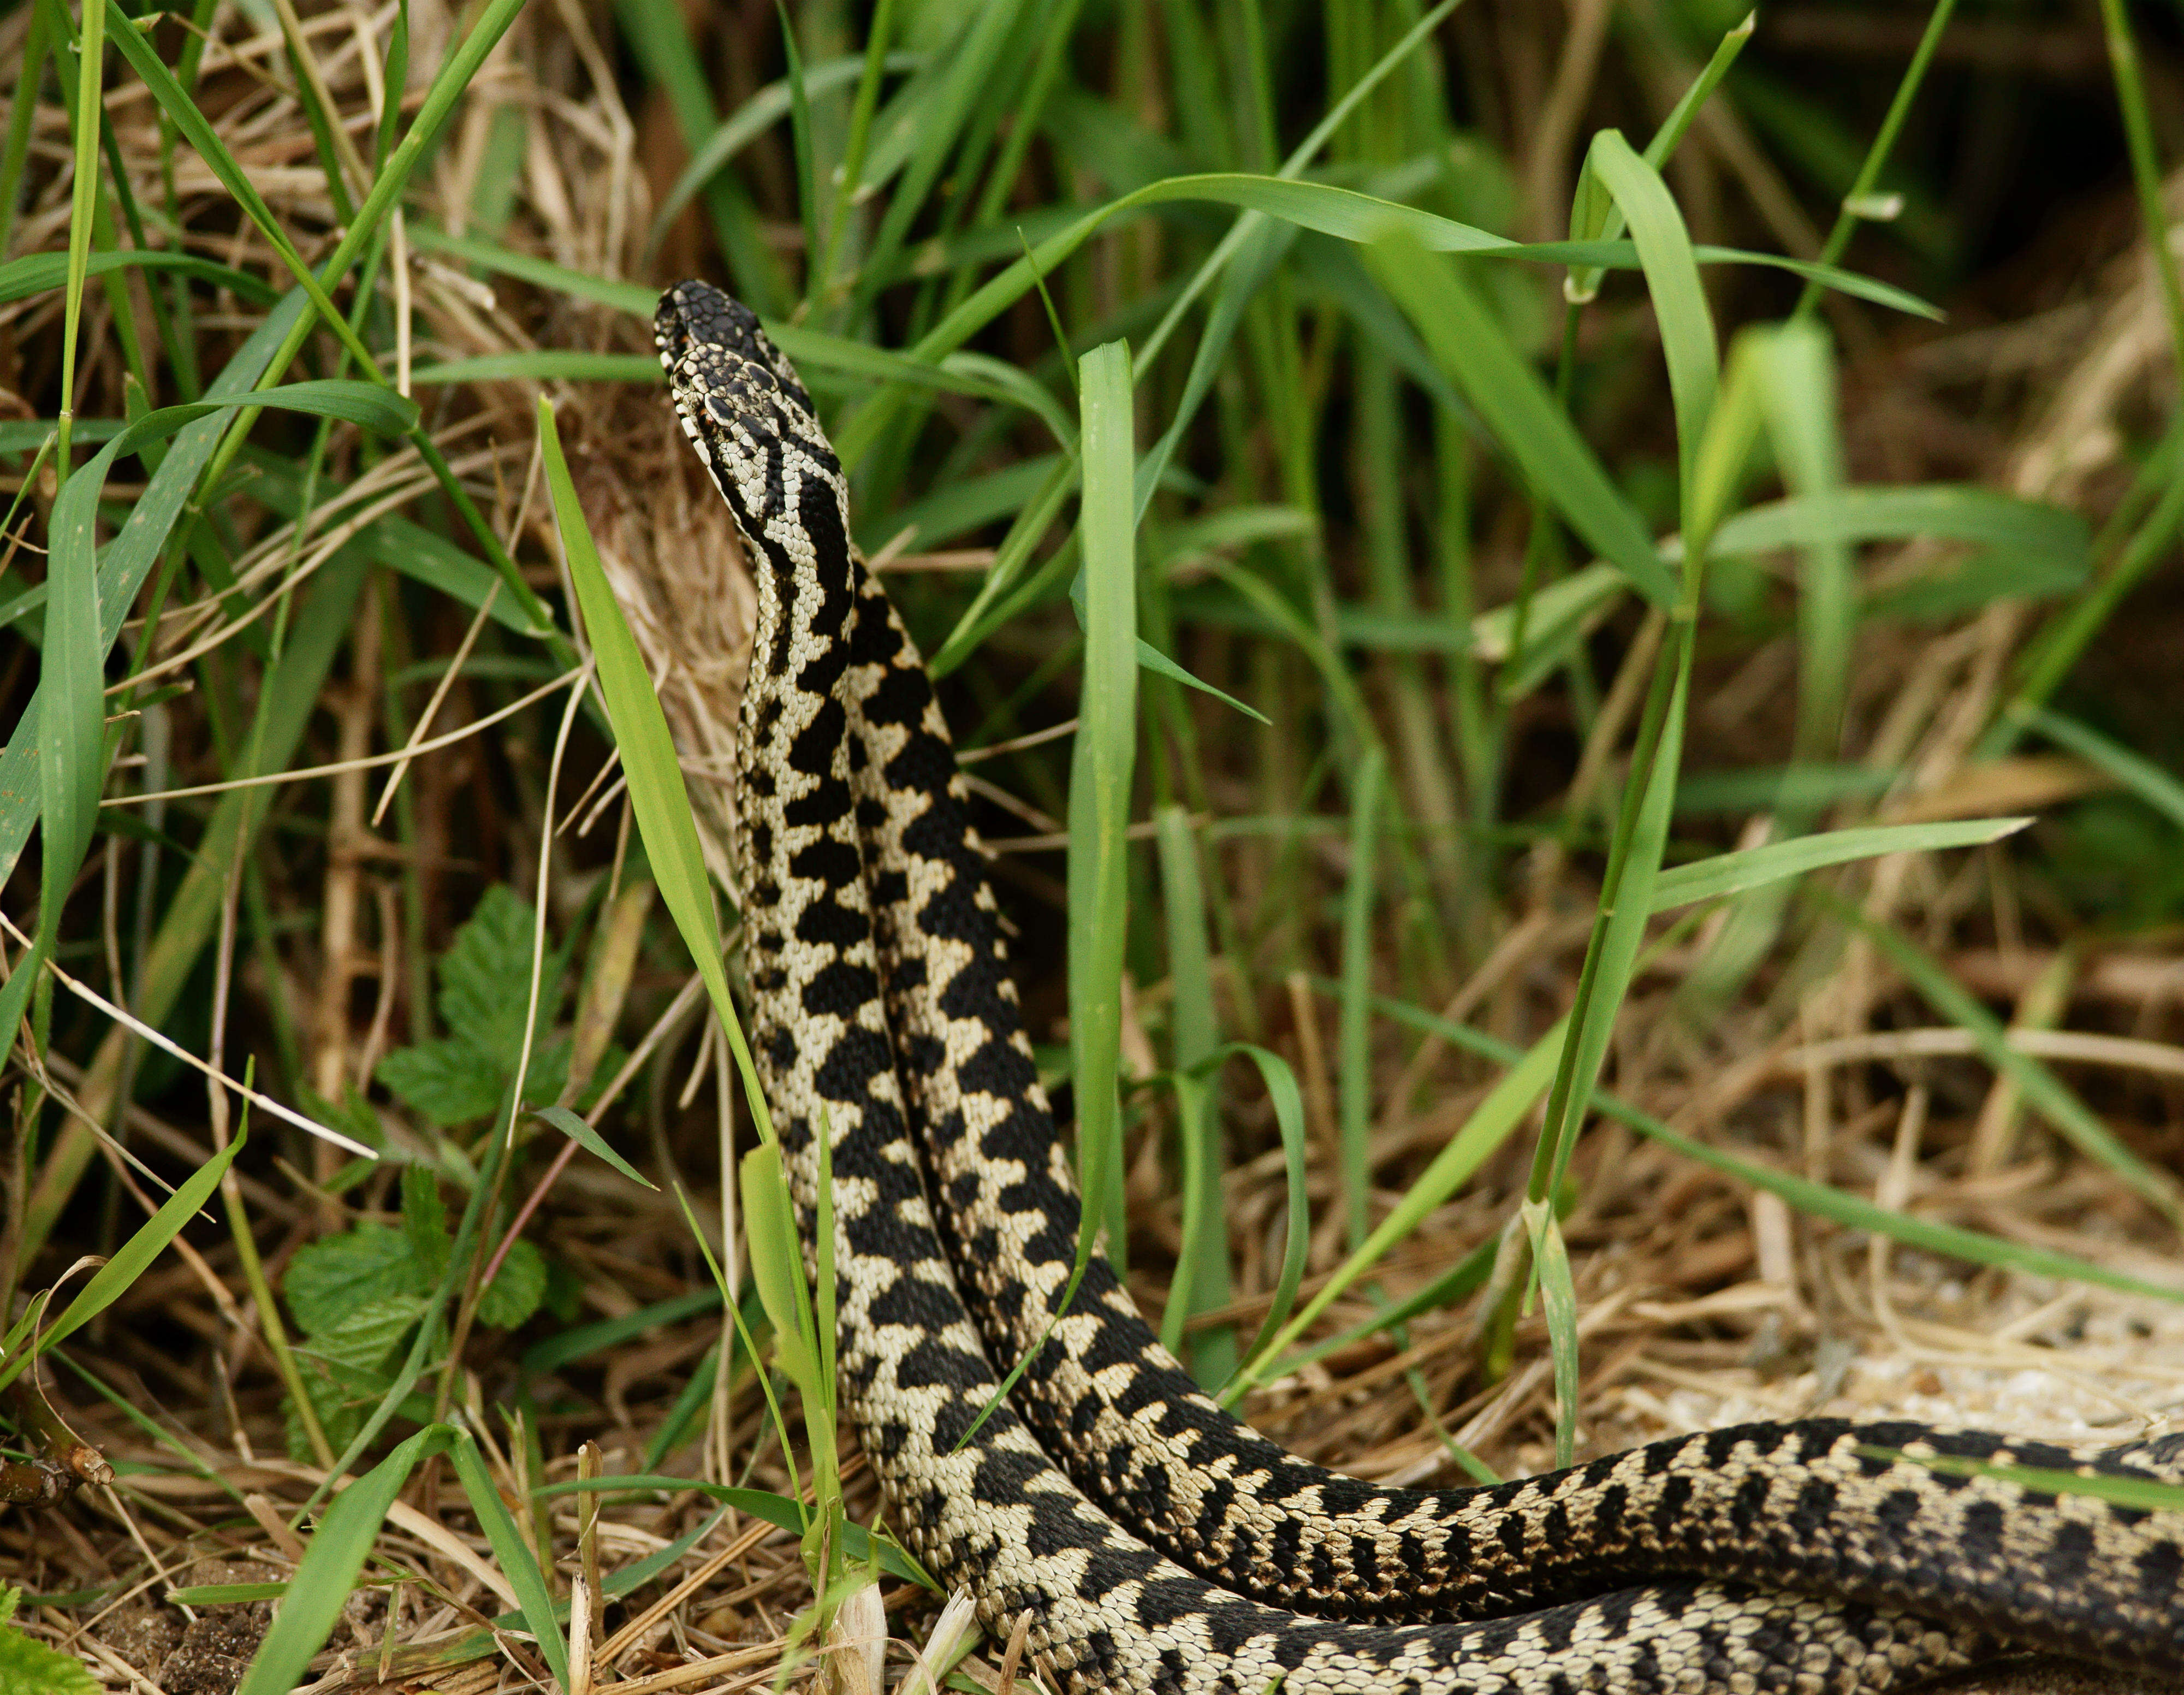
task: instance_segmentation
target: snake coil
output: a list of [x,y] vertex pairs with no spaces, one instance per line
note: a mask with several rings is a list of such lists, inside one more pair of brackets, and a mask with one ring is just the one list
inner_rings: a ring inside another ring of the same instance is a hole
[[841,1402],[882,1485],[893,1531],[1001,1636],[1028,1609],[1034,1659],[1059,1690],[1308,1695],[1387,1690],[1424,1695],[1887,1691],[2027,1648],[2184,1679],[2184,1518],[1919,1464],[1935,1458],[2175,1480],[2184,1470],[2178,1438],[2097,1451],[1914,1425],[1816,1420],[1718,1430],[1490,1488],[1380,1489],[1308,1464],[1259,1436],[1197,1391],[1098,1258],[1010,1397],[978,1424],[1006,1369],[1046,1331],[1069,1278],[1080,1215],[1067,1157],[1034,1068],[963,782],[921,656],[850,538],[847,481],[797,375],[745,307],[694,281],[662,296],[655,333],[680,422],[727,501],[753,558],[759,616],[740,722],[739,867],[756,1055],[807,1239],[816,1216],[816,1126],[831,1124]]

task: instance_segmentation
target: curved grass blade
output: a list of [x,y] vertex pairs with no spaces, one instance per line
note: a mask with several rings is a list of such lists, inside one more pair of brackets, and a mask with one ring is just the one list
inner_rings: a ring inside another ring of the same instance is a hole
[[31,1358],[51,1349],[108,1307],[128,1290],[206,1202],[246,1140],[248,1133],[239,1129],[237,1134],[187,1179],[147,1221],[98,1268],[59,1316],[36,1337],[33,1347],[0,1367],[0,1388],[13,1381]]
[[722,945],[687,788],[662,710],[634,640],[608,583],[588,529],[558,437],[551,403],[541,396],[538,413],[545,474],[571,577],[591,643],[597,677],[627,775],[631,804],[656,883],[704,981],[736,1060],[754,1123],[766,1144],[776,1141],[771,1116],[737,1016],[722,960]]
[[[1256,1066],[1273,1107],[1284,1153],[1285,1188],[1284,1257],[1267,1317],[1244,1355],[1246,1361],[1269,1357],[1270,1340],[1287,1325],[1305,1272],[1310,1235],[1310,1217],[1306,1174],[1306,1120],[1301,1092],[1290,1068],[1279,1055],[1250,1044],[1230,1044],[1204,1062],[1209,1068],[1232,1056],[1248,1057]],[[1220,1393],[1227,1399],[1226,1386]]]
[[[279,297],[277,292],[255,276],[188,254],[159,250],[120,249],[88,254],[84,269],[87,278],[133,268],[168,271],[230,291],[259,306],[270,306]],[[62,252],[25,254],[0,265],[0,304],[7,304],[67,286],[69,280],[69,255]]]
[[1892,853],[1935,850],[1982,845],[2006,838],[2035,822],[2030,816],[1989,819],[1857,828],[1801,837],[1719,855],[1662,871],[1653,887],[1650,911],[1656,914],[1697,901],[1729,896],[1831,865]]
[[1688,524],[1690,496],[1697,451],[1712,411],[1719,382],[1718,341],[1691,242],[1680,213],[1657,170],[1634,151],[1618,131],[1609,128],[1596,135],[1585,167],[1603,183],[1629,221],[1653,305],[1670,381]]
[[1420,333],[1436,363],[1488,423],[1505,452],[1516,460],[1529,482],[1604,559],[1621,571],[1641,595],[1658,607],[1674,604],[1676,590],[1646,527],[1576,432],[1535,370],[1517,354],[1477,294],[1447,259],[1399,237],[1368,248],[1365,261]]

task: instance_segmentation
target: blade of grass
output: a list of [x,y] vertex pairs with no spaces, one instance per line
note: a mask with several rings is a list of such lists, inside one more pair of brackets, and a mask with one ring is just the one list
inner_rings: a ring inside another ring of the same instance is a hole
[[76,356],[89,251],[93,232],[102,162],[98,142],[103,114],[105,8],[96,0],[85,4],[78,53],[78,86],[71,119],[74,171],[68,248],[68,272],[64,315],[59,432],[55,456],[57,475],[64,486],[72,469],[70,431],[73,421]]
[[711,895],[683,775],[653,683],[598,558],[560,445],[551,403],[542,395],[537,409],[544,471],[567,566],[590,642],[598,681],[627,777],[631,804],[655,879],[702,978],[735,1058],[755,1124],[764,1143],[774,1146],[774,1130],[727,982]]
[[2181,828],[2184,828],[2184,783],[2116,741],[2075,720],[2042,708],[2021,715],[2025,727],[2092,763]]
[[[1657,171],[1664,165],[1754,33],[1756,10],[1724,32],[1709,61],[1677,102],[1644,150],[1643,160]],[[1564,280],[1565,302],[1573,305],[1588,304],[1596,297],[1602,274],[1597,268],[1577,267]],[[1610,204],[1598,227],[1580,226],[1574,217],[1570,227],[1573,237],[1615,238],[1625,227],[1622,208]]]
[[1203,1062],[1208,1072],[1232,1055],[1251,1058],[1258,1069],[1273,1109],[1283,1151],[1285,1187],[1284,1251],[1267,1315],[1245,1354],[1245,1359],[1262,1358],[1273,1337],[1286,1325],[1305,1273],[1311,1233],[1307,1174],[1306,1124],[1301,1094],[1291,1069],[1279,1056],[1251,1044],[1232,1044]]
[[32,1358],[53,1348],[128,1291],[180,1232],[200,1212],[247,1138],[239,1133],[181,1183],[153,1215],[98,1267],[63,1312],[36,1336],[33,1347],[0,1366],[0,1388],[14,1381]]
[[1084,466],[1083,531],[1086,604],[1083,683],[1070,774],[1067,946],[1072,1063],[1077,1086],[1078,1163],[1085,1208],[1072,1278],[1081,1276],[1102,1223],[1109,1229],[1111,1257],[1122,1260],[1127,1221],[1116,1206],[1120,1179],[1120,988],[1126,932],[1128,831],[1136,743],[1136,620],[1134,416],[1128,345],[1110,343],[1085,355],[1079,368]]
[[1682,216],[1656,170],[1631,149],[1619,131],[1609,128],[1596,135],[1585,167],[1605,185],[1630,223],[1661,335],[1670,382],[1688,525],[1691,478],[1696,473],[1696,449],[1712,412],[1719,381],[1719,356],[1714,326]]
[[[1200,1313],[1227,1306],[1231,1297],[1228,1235],[1222,1182],[1225,1162],[1218,1073],[1177,1089],[1183,1185],[1182,1241],[1162,1327],[1162,1341],[1178,1358],[1187,1358],[1195,1378],[1208,1389],[1225,1380],[1237,1363],[1236,1341],[1233,1325],[1188,1333],[1186,1324]],[[1160,809],[1156,821],[1171,988],[1171,1060],[1178,1073],[1191,1073],[1213,1054],[1219,1044],[1218,1022],[1207,936],[1207,917],[1195,842],[1185,808],[1171,804]]]
[[1342,933],[1342,981],[1339,1025],[1340,1179],[1349,1245],[1354,1252],[1369,1233],[1369,1206],[1372,1072],[1369,1008],[1373,945],[1371,922],[1376,891],[1376,863],[1387,762],[1384,750],[1375,744],[1366,750],[1351,795],[1348,878],[1344,894]]
[[1652,604],[1664,607],[1674,602],[1675,588],[1645,526],[1571,425],[1539,376],[1512,348],[1481,300],[1446,257],[1430,254],[1413,240],[1390,237],[1366,250],[1366,262],[1418,331],[1442,371],[1485,418],[1502,447],[1569,524]]
[[1651,911],[1658,913],[1700,900],[1727,897],[1831,865],[1897,852],[1925,852],[1986,844],[2004,839],[2035,822],[2030,816],[1953,822],[1854,828],[1792,839],[1723,854],[1662,871],[1653,886]]
[[[1938,0],[1852,186],[1843,198],[1838,217],[1822,248],[1820,261],[1832,265],[1841,258],[1861,216],[1860,209],[1868,203],[1953,14],[1957,0]],[[1809,282],[1792,309],[1791,322],[1806,319],[1817,304],[1820,286]]]

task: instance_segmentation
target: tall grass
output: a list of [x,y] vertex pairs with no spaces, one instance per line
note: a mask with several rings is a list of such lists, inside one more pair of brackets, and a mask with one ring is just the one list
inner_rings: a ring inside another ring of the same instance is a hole
[[[666,1458],[704,1426],[712,1497],[804,1536],[818,1624],[885,1547],[857,1525],[835,1450],[829,1231],[811,1299],[738,1013],[734,891],[722,878],[727,653],[660,658],[733,595],[721,553],[702,601],[676,602],[677,547],[727,548],[694,469],[662,418],[645,326],[657,284],[702,270],[752,302],[812,386],[854,482],[859,540],[884,559],[988,794],[1042,1060],[1072,1084],[1087,1235],[1168,1291],[1162,1334],[1231,1403],[1378,1335],[1467,1311],[1473,1389],[1546,1349],[1557,1458],[1582,1441],[1593,1243],[1564,1222],[1621,1181],[1602,1140],[1634,1134],[1804,1217],[1999,1270],[2184,1301],[2184,1286],[2017,1232],[1877,1204],[1834,1149],[1650,1108],[1797,1037],[1936,1016],[2111,1194],[2143,1240],[2174,1247],[2177,1181],[2106,1080],[2044,1064],[1936,956],[2036,910],[2065,951],[2172,921],[2182,891],[2152,868],[2097,913],[2072,907],[2074,840],[2098,825],[2172,853],[2184,804],[2155,721],[2093,722],[2074,685],[2175,544],[2175,424],[2117,415],[2127,488],[1877,481],[1858,449],[1840,351],[1908,339],[1958,282],[1888,197],[1923,192],[1947,0],[1871,102],[1786,99],[1749,20],[1691,3],[1611,8],[1628,66],[1591,70],[1535,19],[1402,0],[806,3],[780,14],[399,6],[371,25],[201,6],[193,26],[39,0],[0,29],[19,85],[0,154],[0,296],[27,416],[0,424],[12,494],[0,588],[10,730],[0,770],[14,1121],[5,1376],[60,1345],[100,1382],[94,1319],[116,1308],[226,1176],[244,1331],[286,1391],[312,1496],[284,1506],[306,1551],[246,1687],[286,1688],[327,1638],[398,1496],[436,1502],[444,1458],[515,1602],[499,1624],[565,1687],[609,1649],[572,1619],[530,1443],[538,1381],[653,1323],[737,1322],[677,1392],[636,1474],[581,1479],[591,1496],[663,1489]],[[587,1326],[546,1305],[556,1182],[577,1157],[694,1288]],[[2184,348],[2149,88],[2126,8],[2103,3],[2124,152],[2164,332]],[[400,1231],[416,1264],[336,1307],[303,1299],[309,1271]],[[1784,177],[1848,150],[1824,241],[1783,250]],[[750,1486],[739,1408],[793,1449],[765,1349],[805,1416],[783,1491]],[[1493,42],[1533,52],[1566,136],[1503,110]],[[639,1168],[721,1194],[722,1227],[644,1207]],[[481,893],[503,883],[537,897],[487,972]],[[1462,1218],[1469,1246],[1419,1283],[1398,1262]],[[502,1452],[468,1371],[507,1384],[521,1414]],[[2027,736],[2074,758],[2059,799],[2011,800],[2042,772]],[[227,1096],[254,1062],[255,1134],[226,1135]],[[49,1292],[80,1251],[109,1257],[70,1302]],[[1408,1374],[1435,1430],[1460,1379]],[[1425,1140],[1412,1133],[1440,1098],[1475,1101]],[[363,773],[385,766],[392,795],[367,823]],[[207,1104],[170,1057],[218,1071]],[[602,1580],[621,1597],[666,1562]],[[733,1177],[733,1118],[756,1130]]]

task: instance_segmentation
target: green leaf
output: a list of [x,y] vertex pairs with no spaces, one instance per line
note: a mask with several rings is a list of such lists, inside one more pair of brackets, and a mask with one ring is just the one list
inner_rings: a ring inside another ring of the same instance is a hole
[[1551,1202],[1526,1202],[1521,1210],[1539,1276],[1542,1304],[1549,1330],[1557,1398],[1556,1465],[1560,1469],[1574,1464],[1575,1424],[1579,1387],[1578,1306],[1568,1251]]
[[333,1327],[313,1333],[298,1352],[301,1357],[317,1358],[336,1367],[348,1368],[348,1374],[335,1373],[337,1382],[345,1375],[377,1372],[387,1364],[401,1340],[424,1312],[425,1298],[418,1293],[400,1293],[368,1301],[349,1311]]
[[1654,884],[1650,911],[1658,913],[1696,901],[1723,897],[1834,864],[1891,853],[1934,850],[1986,844],[2010,835],[2035,822],[2029,816],[2003,818],[1858,828],[1814,834],[1724,854],[1663,871]]
[[[536,917],[535,909],[504,884],[489,884],[470,917],[460,927],[439,966],[440,990],[437,1005],[450,1030],[512,1074],[522,1046]],[[548,1016],[550,1009],[542,1002],[541,1017]]]
[[100,1687],[81,1659],[39,1642],[11,1625],[0,1625],[0,1695],[103,1695]]
[[426,1166],[413,1164],[404,1168],[401,1179],[401,1225],[410,1252],[417,1262],[420,1285],[436,1284],[445,1269],[451,1246],[448,1234],[445,1208],[434,1174]]
[[1924,537],[1981,544],[2000,550],[2066,564],[2081,572],[2090,569],[2088,525],[2081,516],[2059,507],[1962,484],[1919,486],[1853,486],[1818,490],[1751,507],[1724,520],[1715,532],[1710,550],[1717,555],[1763,552],[1780,548]]
[[482,1292],[477,1310],[478,1321],[493,1328],[512,1329],[526,1322],[539,1307],[547,1286],[547,1266],[543,1252],[529,1240],[520,1238],[512,1243],[492,1282]]
[[[85,270],[88,277],[132,268],[172,271],[231,292],[260,307],[271,305],[279,296],[260,277],[183,254],[158,250],[123,249],[90,254]],[[6,304],[64,287],[68,275],[67,254],[42,252],[25,254],[0,265],[0,304]],[[82,440],[80,419],[76,440]]]
[[412,370],[411,385],[426,387],[505,381],[660,383],[664,375],[657,356],[549,348],[482,355],[424,365]]
[[[475,1442],[465,1434],[448,1446],[449,1460],[502,1571],[514,1591],[535,1644],[560,1689],[571,1687],[566,1642],[558,1626],[554,1603],[536,1554],[522,1536]],[[299,1567],[295,1581],[300,1584],[304,1575]]]
[[1201,1064],[1209,1070],[1233,1055],[1250,1058],[1259,1071],[1274,1112],[1284,1156],[1285,1192],[1283,1259],[1268,1314],[1244,1356],[1246,1360],[1262,1358],[1272,1338],[1282,1330],[1291,1312],[1305,1273],[1311,1233],[1307,1173],[1306,1123],[1301,1095],[1290,1066],[1279,1056],[1256,1045],[1238,1043],[1217,1051]]
[[459,1433],[446,1425],[433,1425],[420,1431],[397,1447],[381,1464],[335,1497],[325,1512],[291,1581],[290,1591],[237,1690],[237,1695],[285,1695],[304,1681],[309,1662],[335,1626],[392,1507],[415,1467],[427,1456],[443,1452]]
[[372,1303],[397,1296],[427,1294],[435,1280],[422,1277],[404,1232],[370,1221],[363,1221],[351,1229],[304,1245],[292,1258],[282,1280],[282,1293],[299,1327],[310,1336],[331,1331]]
[[2020,715],[2028,728],[2093,764],[2180,828],[2184,828],[2184,783],[2109,738],[2075,720],[2039,707]]
[[780,1155],[774,1147],[762,1146],[747,1151],[741,1162],[741,1190],[751,1274],[775,1333],[776,1352],[783,1370],[803,1394],[815,1397],[821,1393],[818,1362],[808,1341],[811,1325],[804,1286],[804,1264]]
[[449,1128],[492,1115],[498,1110],[508,1084],[508,1069],[466,1040],[459,1037],[442,1039],[392,1051],[379,1062],[375,1075],[406,1104],[437,1128]]

